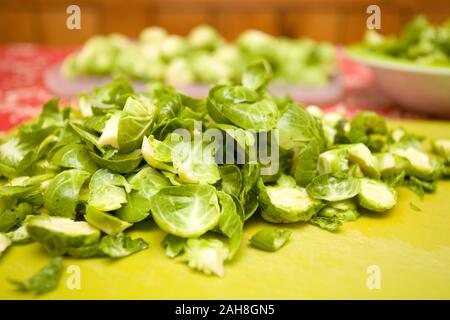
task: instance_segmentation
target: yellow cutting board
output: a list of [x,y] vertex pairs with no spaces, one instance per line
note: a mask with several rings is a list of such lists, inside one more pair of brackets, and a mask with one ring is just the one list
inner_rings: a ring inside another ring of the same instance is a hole
[[[386,213],[365,215],[355,222],[345,224],[339,233],[328,232],[308,224],[300,223],[281,226],[293,230],[290,241],[278,252],[270,253],[257,250],[248,245],[248,240],[257,230],[268,225],[255,218],[246,225],[240,252],[232,262],[227,264],[224,278],[207,276],[192,270],[185,264],[166,257],[160,243],[165,235],[151,222],[139,224],[131,233],[148,241],[151,248],[121,260],[103,258],[80,260],[69,258],[64,259],[65,267],[73,266],[80,271],[80,289],[71,287],[69,271],[74,269],[65,270],[58,289],[50,293],[38,296],[18,292],[6,278],[23,279],[31,275],[48,262],[49,258],[38,244],[12,247],[0,259],[0,299],[253,299],[450,299],[450,181],[443,181],[438,184],[438,191],[434,194],[427,194],[422,201],[410,191],[404,188],[399,188],[399,203],[394,209]],[[411,131],[431,137],[450,137],[450,122],[405,121],[396,123]],[[412,210],[410,202],[421,208],[420,212]]]

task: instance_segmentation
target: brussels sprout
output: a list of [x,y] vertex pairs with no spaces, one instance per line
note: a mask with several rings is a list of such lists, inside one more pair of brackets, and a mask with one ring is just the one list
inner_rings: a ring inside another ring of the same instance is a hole
[[346,177],[347,176],[335,176],[332,174],[324,174],[326,175],[321,175],[313,179],[313,181],[308,185],[306,189],[309,195],[310,196],[315,199],[319,199],[329,201],[338,201],[352,198],[358,194],[360,190],[360,186],[359,179],[356,179],[350,176]]
[[2,254],[11,244],[12,244],[12,242],[8,236],[3,233],[0,233],[0,258]]
[[169,60],[182,56],[189,50],[189,47],[187,41],[183,38],[179,36],[175,35],[171,35],[163,39],[163,40],[161,44],[161,52],[163,56],[163,57]]
[[148,135],[157,113],[157,109],[151,102],[144,98],[128,97],[125,104],[118,123],[117,124],[117,144],[122,153],[130,152],[141,147],[143,138]]
[[93,152],[89,152],[90,156],[97,165],[104,168],[120,173],[129,173],[133,171],[138,167],[142,160],[141,150],[138,149],[126,154],[116,154],[117,150],[110,150],[111,152],[106,152],[102,157]]
[[437,178],[439,174],[439,164],[436,160],[431,158],[428,154],[422,151],[412,147],[409,147],[405,149],[397,148],[391,151],[397,155],[405,158],[409,161],[409,165],[406,172],[410,175],[416,176],[421,179],[426,180],[433,180]]
[[336,137],[338,134],[338,128],[339,124],[346,120],[345,119],[343,115],[339,113],[335,113],[331,112],[323,115],[322,119],[322,123],[324,134],[325,137],[327,142],[327,146],[331,146],[334,144]]
[[84,217],[89,224],[93,226],[110,235],[114,235],[122,232],[126,229],[133,225],[132,224],[122,220],[108,213],[103,212],[93,207],[88,205],[86,209],[86,213]]
[[173,258],[180,254],[183,251],[186,244],[186,239],[181,237],[175,236],[171,234],[167,234],[166,236],[161,243],[162,246],[165,247],[167,257]]
[[350,142],[355,143],[363,143],[368,146],[371,151],[380,151],[383,146],[383,144],[376,141],[377,139],[373,139],[374,136],[381,135],[385,135],[387,132],[387,127],[384,118],[377,114],[373,112],[360,112],[353,118],[350,124],[350,130],[348,136]]
[[220,174],[217,163],[215,161],[216,146],[214,142],[209,144],[201,140],[197,141],[194,140],[192,143],[186,142],[182,142],[175,146],[172,155],[173,168],[175,168],[181,183],[215,184],[220,179]]
[[318,173],[322,175],[323,174],[340,172],[347,171],[349,168],[348,157],[349,159],[349,150],[345,148],[339,148],[335,149],[332,149],[325,152],[321,153],[318,159],[317,168]]
[[391,153],[380,153],[375,155],[378,160],[379,167],[382,177],[387,177],[391,176],[396,175],[408,169],[409,163],[406,159],[395,154]]
[[95,172],[98,168],[90,156],[87,148],[80,144],[70,144],[63,147],[56,152],[52,158],[51,163],[55,165],[67,168],[72,168],[81,170],[86,171],[91,173]]
[[71,218],[75,218],[76,212],[76,207],[79,201],[79,196],[81,188],[90,175],[88,172],[83,171],[76,169],[70,169],[62,172],[55,177],[50,183],[43,196],[44,205],[49,211],[51,215],[57,215]]
[[187,239],[183,254],[180,258],[181,261],[187,261],[190,268],[196,269],[207,274],[214,274],[222,278],[224,274],[224,269],[223,264],[228,255],[228,251],[221,241],[214,239],[194,239]]
[[14,245],[15,244],[26,244],[32,242],[33,240],[29,234],[26,227],[28,223],[28,221],[34,217],[33,215],[28,215],[21,224],[18,228],[13,231],[8,232],[6,235],[10,238]]
[[276,251],[280,249],[288,240],[292,233],[292,232],[288,230],[284,230],[274,229],[263,229],[259,231],[250,239],[250,243],[257,248],[267,251]]
[[178,58],[172,61],[171,61],[166,70],[164,76],[165,81],[170,84],[180,86],[192,84],[195,80],[193,72],[190,67],[189,63],[184,59]]
[[168,233],[182,237],[194,237],[199,236],[215,227],[218,223],[220,218],[220,208],[217,196],[214,187],[207,185],[181,185],[179,186],[165,187],[160,190],[152,197],[150,206],[153,218],[159,227]]
[[316,118],[321,119],[324,115],[323,111],[317,106],[315,105],[310,105],[305,108],[307,112]]
[[318,142],[323,142],[323,133],[320,122],[318,121],[305,110],[301,105],[290,103],[278,122],[277,127],[279,131],[279,144],[281,148],[288,150],[293,148],[302,146],[307,142],[309,142],[314,139]]
[[222,39],[215,29],[207,25],[200,25],[191,30],[188,36],[188,40],[192,47],[200,49],[204,49],[209,50],[213,49],[218,46]]
[[356,163],[361,169],[364,173],[367,176],[374,179],[380,179],[380,173],[378,168],[378,164],[377,160],[372,154],[367,146],[361,143],[356,144],[352,144],[343,146],[341,146],[349,151],[349,158],[350,162]]
[[360,214],[357,210],[357,207],[353,200],[345,200],[327,203],[327,206],[322,209],[317,215],[318,217],[335,218],[341,221],[354,221],[358,218]]
[[369,210],[376,212],[383,212],[388,210],[394,207],[397,201],[397,192],[392,188],[382,182],[370,179],[364,178],[361,181],[361,187],[360,192],[358,195],[358,201],[360,206]]
[[236,205],[232,197],[224,192],[219,191],[217,194],[219,199],[219,203],[221,207],[221,214],[219,222],[219,228],[221,232],[229,238],[229,245],[228,260],[230,260],[234,257],[240,246],[243,229],[243,221],[237,210]]
[[159,141],[152,136],[151,134],[148,138],[144,137],[141,150],[144,158],[147,163],[151,166],[157,169],[168,171],[174,173],[176,172],[172,165],[172,160],[173,144],[166,143],[171,136],[168,136],[165,141]]
[[145,29],[140,33],[139,37],[140,41],[145,42],[158,42],[164,39],[167,35],[167,34],[166,30],[160,27],[158,27],[152,26],[154,27],[149,27]]
[[433,141],[432,140],[432,144],[433,152],[442,157],[447,161],[445,162],[450,162],[450,139],[437,139]]
[[261,99],[255,91],[242,86],[222,86],[213,87],[208,93],[207,106],[209,114],[217,123],[233,124],[238,127],[249,130],[254,130],[258,132],[271,130],[275,127],[279,119],[279,111],[275,102],[270,99],[264,98]]
[[310,223],[311,223],[318,226],[323,229],[333,232],[338,230],[342,225],[342,221],[336,217],[315,216],[311,218]]
[[93,207],[101,211],[110,211],[119,209],[122,205],[122,204],[127,202],[127,198],[126,194],[131,191],[131,187],[125,178],[118,174],[113,173],[106,169],[100,169],[94,173],[89,184],[89,197],[88,204]]
[[99,139],[98,140],[98,145],[102,147],[105,146],[109,145],[115,148],[119,148],[118,138],[118,134],[119,122],[121,118],[121,114],[120,112],[116,112],[111,115],[111,116],[107,122],[106,120],[105,126],[101,135]]
[[288,223],[302,221],[307,221],[319,210],[323,207],[323,203],[319,200],[315,200],[310,197],[305,189],[300,187],[270,186],[264,186],[263,182],[259,180],[258,185],[262,210],[261,215],[265,221],[277,223]]
[[147,242],[141,238],[133,239],[129,236],[123,233],[115,235],[108,235],[102,238],[99,247],[102,253],[112,258],[122,258],[146,249],[149,247]]
[[80,247],[98,243],[100,236],[100,231],[83,221],[75,221],[69,218],[42,216],[36,216],[29,220],[26,226],[28,232],[33,239],[41,243],[49,254],[53,256],[62,255],[67,252],[68,247]]
[[163,175],[161,173],[150,167],[144,167],[142,170],[130,177],[128,180],[133,190],[127,197],[127,203],[122,206],[116,213],[117,217],[128,222],[133,223],[141,221],[148,217],[150,213],[150,198],[163,187],[169,186],[171,185],[168,179]]
[[257,90],[265,87],[270,80],[272,76],[272,71],[270,66],[266,60],[261,60],[252,63],[248,65],[242,77],[242,82],[243,86],[248,88],[252,90]]

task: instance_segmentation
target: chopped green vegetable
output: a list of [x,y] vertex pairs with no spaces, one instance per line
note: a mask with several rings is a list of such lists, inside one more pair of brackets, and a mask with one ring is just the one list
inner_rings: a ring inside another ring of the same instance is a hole
[[89,224],[93,226],[110,235],[114,235],[122,232],[126,229],[130,227],[132,224],[122,220],[108,213],[99,210],[89,205],[86,208],[86,214],[84,217]]
[[257,248],[267,251],[276,251],[280,249],[288,240],[292,233],[292,232],[288,230],[284,230],[274,229],[263,229],[259,231],[250,239],[250,243]]
[[40,294],[46,293],[56,289],[60,280],[63,268],[62,261],[62,257],[54,257],[48,264],[31,277],[23,281],[11,280],[10,281],[17,286],[18,289],[22,291],[35,293]]
[[[136,93],[125,79],[119,78],[87,95],[80,96],[81,111],[69,108],[59,110],[57,101],[53,100],[45,105],[39,117],[0,137],[0,252],[8,246],[35,241],[45,249],[50,256],[68,256],[79,259],[98,257],[122,258],[147,248],[148,244],[142,239],[131,239],[128,233],[132,225],[152,219],[157,227],[168,234],[162,242],[167,256],[188,262],[190,267],[208,274],[224,275],[224,265],[238,256],[243,236],[249,220],[261,218],[270,223],[309,223],[329,231],[336,231],[368,211],[383,212],[396,206],[398,196],[395,187],[403,185],[422,195],[436,190],[438,178],[449,176],[446,138],[432,141],[433,154],[428,151],[424,139],[401,129],[388,130],[383,118],[373,113],[363,113],[348,121],[341,114],[328,114],[311,106],[306,108],[289,98],[279,98],[268,92],[266,86],[271,73],[268,63],[256,58],[246,70],[243,66],[242,77],[230,83],[214,86],[203,100],[191,98],[163,84],[154,84],[148,92]],[[251,243],[267,250],[276,250],[288,239],[290,232],[269,230],[259,233],[252,238]],[[187,44],[178,38],[173,38],[165,44],[163,63],[170,56],[177,60]],[[210,30],[192,37],[196,46],[213,47]],[[267,172],[269,154],[277,169]],[[250,35],[256,46],[245,50],[266,50]],[[161,31],[153,30],[144,36],[159,38]]]
[[153,196],[150,205],[153,217],[155,221],[161,229],[171,234],[183,237],[194,237],[199,236],[215,227],[218,223],[220,218],[220,210],[218,198],[214,187],[207,185],[183,185],[179,186],[164,187]]
[[308,193],[312,198],[316,199],[320,199],[328,201],[338,201],[352,198],[358,194],[360,190],[360,185],[359,180],[352,177],[337,177],[332,174],[325,174],[317,177],[308,185],[306,189]]
[[370,179],[365,178],[361,180],[361,184],[360,191],[358,195],[358,199],[359,203],[362,207],[375,212],[383,212],[388,210],[394,207],[397,201],[397,192],[392,188],[382,182]]
[[193,238],[187,240],[184,250],[184,254],[180,258],[181,261],[186,261],[191,268],[204,272],[206,274],[214,274],[222,278],[224,274],[224,268],[223,264],[228,255],[228,251],[225,247],[222,242],[216,239],[211,239]]
[[2,254],[12,243],[11,239],[5,234],[1,233],[0,234],[0,257]]
[[168,257],[173,258],[180,254],[184,249],[186,243],[186,239],[181,237],[176,236],[171,234],[167,234],[167,236],[163,239],[162,243],[161,243],[164,248],[165,246],[166,254]]
[[134,239],[123,233],[115,235],[108,235],[103,237],[99,245],[100,250],[106,255],[113,258],[122,258],[146,249],[149,247],[147,242],[141,238]]
[[414,210],[415,211],[421,212],[422,211],[419,207],[414,204],[415,203],[410,202],[410,208]]
[[74,221],[68,218],[43,216],[35,216],[29,220],[26,226],[28,232],[33,239],[41,243],[48,253],[49,255],[54,256],[62,255],[67,252],[67,249],[71,247],[78,247],[90,245],[98,242],[100,235],[100,231],[83,221]]

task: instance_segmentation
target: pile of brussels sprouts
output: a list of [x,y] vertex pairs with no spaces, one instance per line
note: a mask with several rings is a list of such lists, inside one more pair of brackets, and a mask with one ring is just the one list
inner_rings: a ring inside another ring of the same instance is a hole
[[[441,139],[432,142],[432,152],[428,152],[422,138],[408,133],[399,128],[389,129],[381,116],[371,112],[362,112],[349,121],[337,113],[322,114],[316,107],[305,108],[288,97],[276,97],[265,89],[271,75],[270,65],[263,60],[249,66],[238,84],[214,86],[206,99],[194,99],[178,92],[170,86],[159,85],[144,93],[135,92],[126,80],[119,78],[87,95],[80,95],[77,108],[68,107],[60,108],[56,99],[46,103],[39,117],[18,127],[0,138],[0,253],[8,247],[31,242],[39,242],[50,255],[56,257],[69,256],[77,258],[103,257],[120,258],[148,248],[145,239],[132,239],[127,233],[135,225],[151,219],[167,235],[162,243],[168,256],[188,263],[191,268],[220,276],[224,275],[224,263],[233,259],[242,246],[243,229],[248,219],[263,219],[268,225],[250,239],[252,245],[263,250],[276,251],[287,242],[291,232],[273,226],[288,227],[290,223],[310,223],[330,231],[336,231],[346,222],[355,220],[366,211],[385,212],[397,204],[396,186],[406,185],[420,194],[434,191],[438,178],[450,176],[450,140]],[[232,158],[240,151],[246,160],[251,151],[260,148],[253,133],[273,132],[270,154],[278,153],[277,170],[267,174],[267,163],[253,160],[240,163],[220,163],[219,150]],[[213,128],[223,133],[227,140],[206,139],[207,131]],[[231,155],[226,153],[229,140],[234,147]],[[179,129],[195,137],[187,141]],[[31,287],[30,282],[19,282],[23,288]],[[54,260],[52,266],[60,266],[60,260]]]
[[438,26],[431,25],[424,16],[418,16],[407,24],[400,36],[382,36],[374,30],[367,31],[363,43],[359,45],[360,49],[369,54],[375,54],[388,59],[393,59],[422,65],[450,67],[450,19]]
[[235,82],[239,80],[247,64],[257,59],[264,58],[269,61],[274,72],[274,81],[283,84],[297,84],[315,86],[326,86],[336,70],[336,60],[333,46],[327,43],[317,43],[309,39],[294,39],[275,37],[256,30],[249,30],[242,33],[234,43],[227,42],[213,28],[204,25],[193,28],[187,37],[168,35],[164,29],[157,27],[151,27],[142,31],[137,41],[131,41],[122,35],[96,36],[87,41],[80,51],[65,59],[62,71],[67,77],[74,78],[84,75],[125,75],[136,79],[160,81],[179,86],[201,83],[210,84]]

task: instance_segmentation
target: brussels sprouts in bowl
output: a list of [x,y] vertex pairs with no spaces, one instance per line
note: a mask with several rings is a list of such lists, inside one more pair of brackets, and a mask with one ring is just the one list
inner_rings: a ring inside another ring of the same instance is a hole
[[383,36],[372,30],[368,31],[362,43],[350,47],[346,52],[351,59],[369,65],[379,86],[387,96],[405,108],[423,112],[450,116],[450,20],[439,26],[432,26],[424,17],[419,16],[406,25],[400,37],[390,36]]

